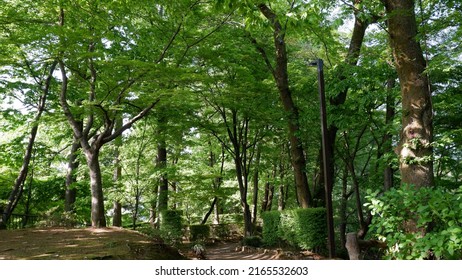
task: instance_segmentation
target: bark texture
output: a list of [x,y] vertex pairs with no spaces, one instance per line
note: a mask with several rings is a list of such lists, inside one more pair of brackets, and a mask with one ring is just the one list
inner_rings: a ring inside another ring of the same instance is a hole
[[76,200],[77,190],[73,185],[76,181],[76,172],[79,165],[78,156],[77,154],[80,148],[80,144],[78,140],[74,136],[74,141],[71,147],[71,150],[68,159],[68,168],[66,176],[65,204],[65,212],[74,212],[74,204]]
[[402,129],[400,137],[400,142],[396,150],[400,158],[400,164],[401,180],[403,184],[413,185],[417,188],[433,185],[434,181],[431,143],[433,135],[433,126],[432,121],[433,117],[431,95],[428,77],[425,72],[426,64],[421,47],[416,37],[418,33],[413,0],[384,0],[388,19],[388,28],[394,60],[400,83],[402,103]]

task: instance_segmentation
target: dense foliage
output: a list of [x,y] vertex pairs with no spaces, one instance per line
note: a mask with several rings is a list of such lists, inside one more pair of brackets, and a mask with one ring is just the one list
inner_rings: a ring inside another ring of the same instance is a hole
[[[392,259],[425,259],[429,258],[446,259],[460,259],[462,255],[462,240],[461,236],[462,230],[462,205],[460,201],[462,194],[460,189],[449,191],[438,188],[424,188],[417,190],[413,188],[406,187],[390,191],[379,197],[372,193],[369,198],[371,202],[367,204],[374,216],[371,227],[376,236],[387,243],[389,249],[385,253],[386,257]],[[411,218],[416,218],[416,224],[408,223]],[[414,228],[413,232],[409,233],[408,228]]]
[[183,236],[183,226],[181,214],[181,211],[173,210],[165,210],[160,213],[160,235],[166,243],[173,245],[178,245],[181,240]]
[[[387,243],[386,258],[400,259],[433,258],[461,258],[460,221],[460,194],[462,167],[462,51],[460,47],[462,12],[460,1],[444,0],[252,1],[143,0],[137,1],[82,0],[66,1],[0,0],[0,228],[7,228],[11,215],[36,216],[44,226],[107,226],[111,223],[162,235],[168,243],[180,242],[184,225],[189,225],[194,239],[240,235],[257,240],[261,223],[263,244],[273,246],[285,243],[305,249],[324,249],[326,236],[324,180],[319,109],[317,69],[309,66],[314,59],[323,58],[327,100],[328,150],[333,154],[331,175],[337,249],[344,250],[346,233],[357,232],[360,239],[379,239]],[[406,14],[391,11],[400,4],[412,6],[408,14],[416,33],[408,38],[419,54],[419,82],[407,83],[400,65],[399,41],[393,41],[409,25],[399,25],[399,17]],[[428,82],[428,86],[407,95],[406,89]]]
[[207,240],[210,236],[211,231],[210,229],[210,225],[191,225],[189,226],[190,240],[193,241],[203,241]]
[[262,234],[264,243],[269,246],[280,245],[282,242],[298,248],[313,250],[320,250],[325,248],[327,235],[326,209],[322,208],[311,208],[309,209],[302,209],[286,210],[281,212],[277,211],[267,212],[263,214],[263,227]]

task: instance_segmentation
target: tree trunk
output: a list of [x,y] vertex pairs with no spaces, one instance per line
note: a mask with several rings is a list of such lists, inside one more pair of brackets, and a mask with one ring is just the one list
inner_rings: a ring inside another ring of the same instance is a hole
[[[357,65],[366,30],[370,23],[369,21],[361,19],[357,16],[355,11],[355,21],[353,30],[347,55],[345,59],[345,67],[351,67]],[[331,124],[328,128],[327,135],[328,135],[326,148],[333,159],[334,158],[335,152],[335,145],[338,128],[335,124]],[[323,170],[322,168],[319,169],[318,184],[314,185],[319,188],[313,191],[317,195],[315,200],[325,203],[324,186],[324,175]],[[334,97],[330,98],[329,102],[331,106],[339,106],[345,103],[347,95],[348,87],[338,93]],[[323,166],[322,151],[322,147],[319,152],[320,166]],[[340,74],[339,80],[344,80],[348,79],[348,75],[341,73]],[[330,174],[332,177],[334,174]]]
[[255,163],[255,168],[253,180],[253,187],[252,208],[252,222],[255,226],[256,224],[257,217],[258,197],[259,173],[259,169],[261,154],[261,150],[258,145],[257,149]]
[[235,160],[236,174],[238,182],[240,194],[240,199],[241,205],[243,209],[244,223],[244,236],[247,237],[252,235],[253,231],[253,227],[251,213],[249,205],[247,201],[248,184],[247,179],[244,173],[245,172],[242,167],[243,166],[243,162],[238,149],[237,149]]
[[345,248],[346,240],[346,233],[348,221],[347,208],[349,195],[348,194],[348,169],[346,165],[345,165],[343,170],[342,181],[342,188],[341,199],[339,209],[339,227],[340,241],[340,245]]
[[219,224],[220,222],[220,207],[219,205],[220,199],[218,198],[215,204],[214,211],[214,218],[213,223],[215,224]]
[[66,176],[65,204],[65,212],[75,212],[74,205],[76,198],[77,190],[73,185],[76,181],[76,172],[79,166],[79,162],[77,153],[80,148],[80,144],[78,140],[74,136],[74,141],[71,147],[71,150],[68,159],[68,168]]
[[346,236],[346,242],[345,246],[348,251],[350,261],[351,260],[360,260],[360,254],[361,252],[358,240],[357,235],[354,231],[353,233],[348,233]]
[[431,95],[428,77],[425,72],[426,66],[422,50],[417,40],[417,25],[415,16],[413,0],[384,0],[388,19],[388,30],[396,68],[401,86],[402,108],[402,130],[400,134],[400,142],[396,150],[400,158],[401,183],[418,188],[434,185],[432,149],[433,126],[432,121],[433,117]]
[[[102,186],[102,180],[99,159],[99,154],[101,147],[105,144],[110,142],[120,136],[126,130],[132,127],[134,123],[146,116],[159,101],[159,98],[143,109],[138,114],[127,121],[118,129],[114,130],[115,118],[117,118],[117,113],[109,109],[107,110],[100,104],[103,102],[95,102],[97,95],[97,76],[98,72],[95,65],[92,56],[88,56],[88,66],[90,74],[88,79],[89,87],[88,100],[89,104],[99,104],[94,106],[101,110],[103,114],[95,114],[95,110],[89,110],[84,126],[81,125],[82,120],[82,116],[73,112],[68,102],[67,97],[69,82],[65,63],[64,52],[59,52],[60,57],[58,61],[62,79],[59,97],[60,104],[64,114],[73,132],[75,138],[78,139],[86,157],[88,167],[90,176],[90,184],[92,199],[91,221],[93,227],[106,227],[106,220],[104,214],[104,202]],[[128,89],[135,83],[136,78],[120,91],[117,101],[117,105],[119,105]],[[61,6],[59,16],[60,22],[59,26],[64,27],[64,10]],[[88,49],[90,53],[95,52],[96,42],[90,42]],[[64,37],[60,37],[61,49],[65,49]],[[93,135],[89,132],[97,130],[97,134]],[[97,128],[96,123],[103,124]],[[111,115],[115,116],[111,120]],[[100,122],[96,122],[98,118]]]
[[268,207],[268,206],[270,202],[269,196],[270,194],[271,183],[269,181],[265,183],[264,194],[263,193],[262,208],[262,212],[269,211],[271,210]]
[[311,207],[312,203],[312,199],[308,184],[306,172],[306,163],[305,154],[301,139],[299,137],[300,129],[299,116],[299,112],[293,100],[291,91],[289,87],[289,83],[287,65],[288,64],[285,37],[285,30],[279,21],[276,14],[265,4],[259,4],[258,7],[261,13],[269,20],[273,27],[274,31],[273,35],[276,54],[276,65],[274,69],[271,69],[279,92],[283,107],[287,114],[288,121],[290,148],[291,160],[294,170],[294,175],[297,194],[300,207],[305,208]]
[[158,136],[157,147],[157,155],[155,164],[156,168],[160,175],[158,179],[157,206],[156,204],[157,211],[159,214],[163,211],[168,209],[168,180],[166,171],[167,165],[167,150],[166,141],[164,135],[166,132],[168,121],[167,117],[160,111],[157,120],[157,127],[156,132]]
[[215,196],[210,207],[208,211],[202,220],[201,223],[203,226],[206,223],[209,217],[214,210],[217,202],[218,201],[218,197]]
[[[215,196],[209,209],[209,210],[204,217],[201,223],[201,224],[205,224],[212,213],[213,211],[214,215],[214,224],[219,224],[219,208],[218,204],[220,199],[216,196]],[[214,190],[218,190],[220,188],[224,166],[224,155],[225,151],[223,145],[222,146],[221,158],[220,175],[212,180],[212,187]],[[211,150],[209,154],[209,165],[212,169],[216,164],[216,158],[215,154],[212,150],[212,145],[210,141],[209,140],[209,145]]]
[[[24,212],[25,216],[22,222],[22,226],[24,229],[27,225],[29,219],[31,202],[32,194],[32,190],[34,174],[34,159],[32,159],[32,167],[29,177],[28,175],[29,179],[27,190],[27,196],[25,200]],[[35,152],[33,156],[34,158],[35,156]]]
[[33,148],[37,134],[38,130],[39,124],[40,119],[45,109],[46,102],[50,87],[51,82],[53,77],[53,73],[58,63],[57,61],[54,61],[50,67],[49,73],[45,81],[42,93],[39,99],[38,108],[36,115],[33,120],[28,143],[26,148],[24,157],[22,165],[18,175],[16,179],[9,197],[8,202],[5,207],[1,216],[0,223],[0,229],[6,229],[8,220],[13,212],[19,201],[22,195],[23,191],[23,186],[27,176],[29,166],[33,152]]
[[135,203],[132,218],[132,229],[135,230],[136,230],[137,225],[137,221],[138,217],[139,209],[141,194],[138,184],[137,183],[136,190],[135,199]]
[[[120,148],[122,145],[122,138],[123,137],[119,136],[114,139],[114,167],[113,180],[114,190],[116,194],[115,196],[115,200],[113,203],[113,210],[114,214],[113,219],[113,227],[122,227],[122,205],[119,199],[117,194],[119,191],[119,186],[122,175],[122,168],[120,164]],[[123,121],[121,117],[116,119],[115,131],[119,130],[123,126]]]
[[[281,160],[279,164],[279,176],[281,183],[280,181],[279,189],[278,206],[278,210],[281,211],[285,209],[286,201],[287,200],[288,188],[284,180],[285,176],[285,164],[283,160]],[[271,196],[270,194],[271,199],[272,199],[274,192],[274,186],[271,191]],[[276,175],[276,170],[274,175],[275,177]],[[269,208],[271,209],[271,204]]]
[[[285,209],[286,201],[286,191],[287,187],[285,184],[281,183],[279,186],[278,206],[278,210],[281,211]],[[271,211],[271,206],[270,209]]]
[[152,202],[151,205],[151,207],[149,211],[149,222],[152,228],[158,228],[158,225],[157,220],[158,222],[156,207],[156,202]]
[[114,201],[113,204],[113,213],[114,211],[113,217],[113,221],[112,225],[115,227],[122,227],[122,204],[118,201]]
[[157,203],[157,210],[159,213],[163,211],[168,209],[168,182],[167,175],[165,171],[167,164],[167,151],[165,142],[161,141],[158,145],[157,150],[156,167],[160,170],[161,174],[159,178],[159,183]]
[[101,227],[106,227],[106,222],[104,206],[104,198],[102,188],[102,177],[99,160],[99,149],[95,150],[84,150],[84,151],[89,169],[90,180],[91,198],[92,198],[91,205],[91,223],[92,227],[100,228]]
[[[387,90],[386,109],[386,113],[385,124],[388,128],[393,122],[395,115],[395,99],[393,95],[392,91],[395,85],[395,80],[390,78],[387,82]],[[384,170],[384,191],[389,190],[393,188],[394,182],[393,177],[394,171],[390,163],[387,163]],[[384,153],[392,151],[392,139],[393,135],[388,132],[383,135],[383,142],[382,149]]]

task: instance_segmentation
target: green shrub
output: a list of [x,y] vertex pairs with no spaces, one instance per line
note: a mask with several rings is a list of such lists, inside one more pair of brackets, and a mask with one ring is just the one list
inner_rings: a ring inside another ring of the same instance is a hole
[[298,227],[296,224],[296,220],[294,218],[294,210],[286,210],[281,212],[280,221],[280,223],[278,227],[278,234],[280,239],[284,241],[289,245],[296,247],[298,247],[297,244],[296,231]]
[[[462,259],[462,206],[461,202],[462,196],[462,189],[450,191],[439,188],[421,188],[417,190],[410,187],[403,187],[388,191],[383,196],[378,197],[377,193],[372,193],[366,198],[370,201],[366,204],[374,216],[371,226],[371,233],[377,238],[387,243],[388,249],[385,253],[385,259],[424,259],[428,258],[447,259]],[[414,233],[408,229],[410,220],[416,221]],[[427,232],[422,234],[422,230]]]
[[273,246],[279,244],[280,240],[280,236],[278,230],[280,222],[281,215],[279,211],[270,211],[268,212],[264,212],[262,213],[263,225],[262,233],[263,243],[267,246]]
[[326,246],[327,231],[326,214],[326,210],[323,208],[310,208],[306,209],[299,209],[291,210],[266,212],[262,215],[263,221],[263,241],[265,245],[270,246],[276,245],[281,241],[285,242],[289,245],[303,249],[317,250]]
[[230,226],[227,224],[218,224],[216,225],[212,225],[212,235],[217,238],[222,240],[227,239],[230,235],[231,229],[230,231]]
[[193,241],[203,241],[209,238],[210,236],[210,226],[208,225],[192,225],[189,227],[190,233],[190,240]]
[[244,237],[242,241],[242,245],[244,246],[259,247],[262,245],[262,241],[261,237],[257,236],[247,236],[249,237]]
[[321,248],[325,248],[327,243],[327,235],[326,208],[309,208],[307,209],[299,209],[293,210],[294,217],[295,223],[295,236],[298,247],[303,249],[318,250]]
[[173,210],[168,210],[160,212],[160,234],[163,239],[167,243],[171,245],[178,245],[181,241],[183,235],[182,228],[182,224],[181,211]]
[[43,213],[41,219],[37,224],[38,227],[68,227],[68,228],[72,227],[85,226],[85,221],[79,217],[76,213],[64,211],[61,206],[56,206]]
[[149,222],[145,222],[138,225],[137,224],[136,231],[146,235],[155,240],[157,240],[160,238],[161,238],[160,230],[159,229],[155,229]]

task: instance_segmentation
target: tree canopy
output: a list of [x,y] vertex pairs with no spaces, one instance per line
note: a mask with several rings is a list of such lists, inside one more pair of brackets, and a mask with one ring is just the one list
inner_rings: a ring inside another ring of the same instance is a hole
[[[101,1],[89,0],[34,1],[1,0],[0,16],[0,228],[9,228],[13,215],[34,216],[58,223],[104,227],[112,224],[136,229],[148,225],[161,231],[168,211],[177,210],[186,224],[242,224],[245,237],[257,236],[264,212],[326,207],[324,175],[332,179],[335,226],[339,252],[344,251],[347,233],[354,232],[360,240],[379,240],[387,245],[383,258],[462,258],[462,242],[457,235],[462,229],[458,216],[462,208],[457,202],[461,195],[462,153],[462,50],[460,46],[462,9],[460,1],[420,0],[261,1],[257,0]],[[310,63],[317,59],[324,60],[327,109],[327,148],[332,156],[333,170],[323,171],[317,73]]]

